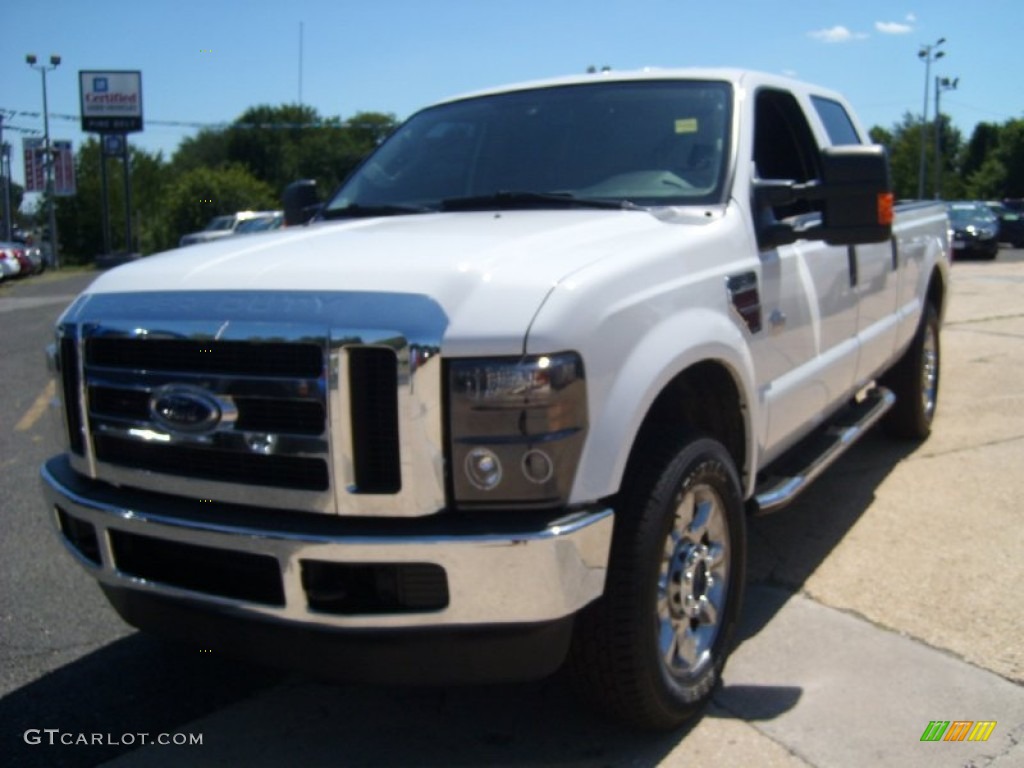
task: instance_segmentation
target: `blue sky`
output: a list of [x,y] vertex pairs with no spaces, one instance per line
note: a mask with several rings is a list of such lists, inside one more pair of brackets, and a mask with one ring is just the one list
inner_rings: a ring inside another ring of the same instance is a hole
[[133,0],[3,0],[0,18],[0,109],[6,110],[4,140],[14,145],[13,178],[23,182],[20,149],[25,130],[42,129],[40,75],[24,63],[27,52],[46,62],[52,52],[62,55],[62,66],[47,76],[52,138],[82,143],[78,120],[78,69],[141,69],[146,130],[132,135],[131,142],[169,158],[180,141],[198,127],[162,125],[160,121],[205,124],[228,123],[252,105],[291,103],[299,101],[299,30],[303,24],[302,101],[325,115],[346,117],[363,110],[390,112],[401,118],[436,99],[486,86],[584,71],[589,64],[630,70],[647,66],[735,66],[791,75],[844,92],[866,125],[893,126],[907,111],[920,115],[924,103],[925,67],[916,55],[921,46],[945,36],[945,57],[931,65],[930,110],[934,110],[934,76],[959,77],[959,88],[942,95],[942,109],[968,137],[976,124],[1024,117],[1023,0],[852,0],[362,0],[250,0]]

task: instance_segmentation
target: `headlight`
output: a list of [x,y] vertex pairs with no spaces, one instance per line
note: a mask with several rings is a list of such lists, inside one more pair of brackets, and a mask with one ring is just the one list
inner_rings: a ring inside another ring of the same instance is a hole
[[500,506],[509,507],[557,506],[567,501],[587,429],[585,382],[582,361],[574,352],[553,355],[507,358],[453,360],[448,363],[449,419],[449,458],[456,506]]

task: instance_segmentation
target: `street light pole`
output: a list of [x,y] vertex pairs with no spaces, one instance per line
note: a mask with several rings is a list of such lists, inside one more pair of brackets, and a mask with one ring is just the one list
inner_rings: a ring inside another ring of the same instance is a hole
[[3,117],[0,113],[0,176],[2,176],[3,193],[3,216],[4,222],[3,237],[4,241],[11,241],[13,228],[12,219],[12,210],[10,190],[11,179],[10,162],[10,145],[3,141]]
[[924,44],[918,52],[918,58],[926,64],[924,87],[924,107],[922,117],[919,167],[918,200],[924,198],[926,171],[926,129],[927,125],[930,83],[930,67],[931,63],[943,57],[945,53],[937,49],[945,42],[945,38],[940,38],[933,44]]
[[54,159],[51,147],[48,119],[48,106],[46,72],[57,68],[62,61],[59,55],[50,55],[50,67],[43,64],[37,64],[37,57],[33,54],[26,54],[26,63],[32,68],[41,72],[42,80],[44,131],[44,171],[46,179],[46,194],[48,213],[51,253],[51,265],[54,269],[59,267],[58,243],[55,212]]
[[942,199],[942,156],[940,135],[942,118],[940,104],[940,96],[943,91],[957,89],[959,78],[952,78],[935,76],[935,110],[936,114],[935,127],[935,158],[936,166],[935,173],[934,196],[936,200]]

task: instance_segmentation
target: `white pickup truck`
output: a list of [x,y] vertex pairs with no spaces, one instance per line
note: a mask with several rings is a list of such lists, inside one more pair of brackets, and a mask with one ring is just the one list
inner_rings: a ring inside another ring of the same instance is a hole
[[[745,516],[785,505],[876,420],[901,437],[926,438],[935,412],[939,378],[939,335],[949,277],[947,218],[942,205],[892,206],[885,153],[864,143],[865,133],[840,95],[784,78],[737,70],[677,70],[592,75],[513,86],[448,100],[413,115],[350,176],[309,225],[157,255],[104,274],[64,312],[49,357],[60,387],[65,450],[41,469],[46,502],[63,542],[129,623],[213,648],[350,678],[412,682],[518,679],[546,675],[566,663],[585,696],[644,727],[671,728],[695,713],[711,694],[733,642],[745,579]],[[285,205],[294,211],[310,203],[299,186]]]

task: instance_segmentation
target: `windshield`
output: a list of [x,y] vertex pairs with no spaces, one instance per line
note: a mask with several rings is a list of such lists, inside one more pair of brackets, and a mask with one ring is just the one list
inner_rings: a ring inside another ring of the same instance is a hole
[[966,226],[972,224],[982,224],[996,222],[996,218],[987,207],[979,205],[954,205],[949,206],[949,217],[953,226]]
[[278,215],[271,215],[251,218],[241,223],[236,227],[235,232],[241,234],[259,232],[278,228],[282,222],[282,217]]
[[408,120],[350,177],[326,207],[323,216],[395,214],[436,210],[510,206],[553,207],[577,204],[620,204],[613,207],[705,204],[723,201],[730,129],[731,89],[727,83],[698,81],[630,81],[587,84],[511,92],[451,102],[422,111]]
[[231,229],[234,222],[234,216],[224,216],[216,217],[210,221],[206,228],[206,231],[219,231]]

